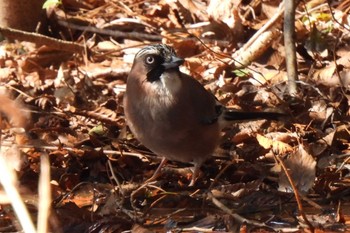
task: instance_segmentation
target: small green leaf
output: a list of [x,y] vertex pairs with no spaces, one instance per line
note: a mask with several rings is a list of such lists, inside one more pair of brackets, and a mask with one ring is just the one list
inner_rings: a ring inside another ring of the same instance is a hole
[[45,3],[44,3],[42,8],[45,9],[54,7],[58,5],[61,5],[62,3],[62,1],[60,0],[46,0]]
[[246,69],[236,69],[238,70],[234,70],[233,73],[238,77],[246,77],[249,73],[250,72]]
[[89,135],[93,135],[93,134],[102,136],[106,134],[107,130],[106,129],[103,125],[98,125],[96,126],[89,131]]

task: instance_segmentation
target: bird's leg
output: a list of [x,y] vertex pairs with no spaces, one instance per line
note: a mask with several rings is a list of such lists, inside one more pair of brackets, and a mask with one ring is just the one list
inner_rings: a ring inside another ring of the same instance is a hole
[[156,180],[156,177],[157,179],[159,175],[160,175],[162,167],[165,165],[168,160],[164,157],[163,158],[155,172],[153,173],[152,177],[150,177],[147,181],[146,179],[145,183],[148,183],[152,181]]
[[190,183],[189,186],[194,186],[195,183],[199,175],[200,170],[200,166],[202,166],[196,163],[194,163],[194,168],[192,178]]

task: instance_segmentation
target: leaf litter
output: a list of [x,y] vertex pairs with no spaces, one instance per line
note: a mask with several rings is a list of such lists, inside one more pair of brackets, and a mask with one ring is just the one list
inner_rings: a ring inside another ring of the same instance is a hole
[[[349,120],[349,25],[347,16],[349,1],[339,2],[300,5],[297,9],[296,37],[297,41],[298,84],[299,92],[297,97],[290,101],[284,94],[287,87],[287,76],[284,65],[284,50],[281,30],[282,20],[275,15],[280,12],[278,3],[254,1],[237,3],[233,1],[180,1],[86,1],[80,2],[66,1],[51,11],[55,24],[50,25],[58,38],[69,38],[78,45],[85,47],[85,52],[69,51],[31,43],[2,41],[0,45],[1,117],[1,155],[5,157],[12,172],[13,182],[32,217],[36,216],[39,211],[38,185],[43,157],[47,154],[49,158],[51,199],[48,223],[52,232],[244,232],[300,232],[308,229],[295,197],[295,192],[300,193],[304,214],[317,231],[349,231],[349,165],[350,139]],[[227,106],[249,111],[261,111],[265,109],[280,109],[291,116],[280,122],[253,121],[235,124],[224,130],[222,142],[212,158],[202,166],[200,176],[195,187],[187,187],[192,175],[188,164],[170,162],[156,182],[145,184],[145,180],[151,176],[161,160],[137,141],[125,126],[122,102],[126,78],[136,51],[146,44],[161,42],[172,45],[180,56],[187,59],[181,71],[191,74]],[[19,231],[21,228],[5,194],[2,190],[0,232]],[[263,28],[265,34],[253,41],[249,41],[258,30]],[[243,70],[234,60],[248,64]],[[248,56],[244,47],[251,43]],[[270,28],[264,29],[266,23],[271,23]]]

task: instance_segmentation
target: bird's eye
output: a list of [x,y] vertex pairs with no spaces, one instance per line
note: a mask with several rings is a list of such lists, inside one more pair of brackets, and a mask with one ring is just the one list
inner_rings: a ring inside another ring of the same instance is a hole
[[155,60],[154,56],[147,56],[146,59],[146,63],[150,65],[154,63],[155,61]]

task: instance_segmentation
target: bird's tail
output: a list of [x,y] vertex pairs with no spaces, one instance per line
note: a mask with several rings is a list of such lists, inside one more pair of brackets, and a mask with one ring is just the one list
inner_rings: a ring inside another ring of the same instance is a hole
[[224,112],[224,116],[223,116],[226,121],[239,121],[250,120],[259,119],[278,120],[282,120],[288,116],[284,113],[274,112],[245,112],[237,110],[232,109],[228,109]]

